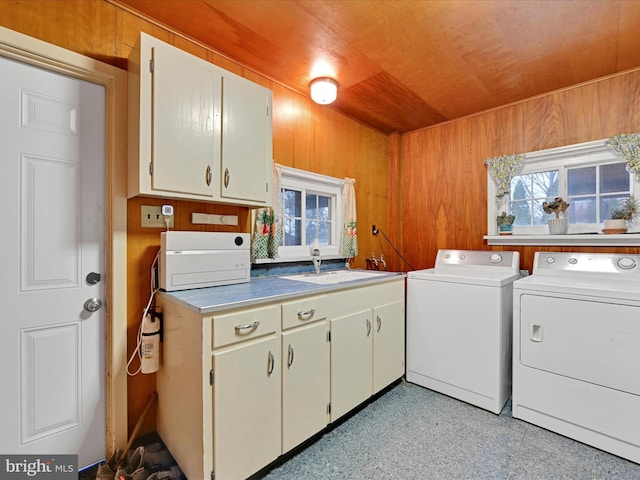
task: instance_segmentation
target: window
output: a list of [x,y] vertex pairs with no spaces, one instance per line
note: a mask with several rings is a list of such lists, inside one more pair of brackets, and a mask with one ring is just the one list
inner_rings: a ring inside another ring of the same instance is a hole
[[626,165],[603,140],[529,153],[528,152],[522,173],[511,180],[509,198],[504,197],[497,201],[492,201],[495,196],[495,186],[489,176],[488,232],[491,236],[496,234],[495,218],[502,210],[516,215],[513,234],[548,234],[547,220],[555,216],[542,211],[542,203],[561,196],[569,203],[568,216],[571,233],[597,233],[601,231],[603,221],[610,218],[610,211],[617,207],[621,200],[640,191],[640,186],[634,176],[627,171]]
[[279,251],[281,260],[309,259],[309,247],[317,239],[319,244],[322,257],[337,257],[339,253],[339,243],[341,238],[343,202],[342,193],[343,180],[287,167],[282,167],[282,177],[281,186],[283,209],[283,239]]

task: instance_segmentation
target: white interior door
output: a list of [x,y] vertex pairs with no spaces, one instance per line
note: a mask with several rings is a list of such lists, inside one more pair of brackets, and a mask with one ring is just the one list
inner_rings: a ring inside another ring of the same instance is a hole
[[0,452],[22,454],[79,454],[79,468],[98,461],[105,456],[105,364],[104,307],[92,313],[84,308],[85,300],[104,298],[104,177],[105,92],[103,87],[0,57],[0,133],[0,200],[2,224],[0,238],[0,356],[3,366],[0,370],[0,426]]

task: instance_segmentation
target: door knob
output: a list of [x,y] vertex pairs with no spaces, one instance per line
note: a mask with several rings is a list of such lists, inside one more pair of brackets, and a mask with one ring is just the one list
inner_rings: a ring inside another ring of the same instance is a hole
[[99,310],[101,308],[102,304],[101,300],[100,300],[96,298],[89,298],[84,304],[84,309],[89,312],[95,312]]
[[91,272],[86,276],[86,280],[87,284],[92,285],[99,283],[101,279],[101,275],[95,272]]

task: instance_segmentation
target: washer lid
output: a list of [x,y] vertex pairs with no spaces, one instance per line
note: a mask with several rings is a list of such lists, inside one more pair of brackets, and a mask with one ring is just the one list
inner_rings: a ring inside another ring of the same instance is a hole
[[486,271],[460,268],[453,272],[441,272],[435,269],[420,270],[406,273],[408,280],[418,280],[440,282],[483,286],[500,287],[511,283],[520,278],[519,272],[515,274],[511,272],[507,273],[503,271]]

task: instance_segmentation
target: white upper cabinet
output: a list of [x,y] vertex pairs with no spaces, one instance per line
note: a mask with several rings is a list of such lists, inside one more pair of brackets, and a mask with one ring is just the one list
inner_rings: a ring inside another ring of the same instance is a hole
[[221,193],[223,199],[244,201],[268,205],[271,185],[272,127],[271,115],[272,107],[272,91],[236,75],[226,72],[222,76],[222,135],[221,176],[222,180]]
[[129,58],[129,197],[140,195],[257,206],[268,205],[271,176],[272,154],[271,91],[148,35],[142,33]]

